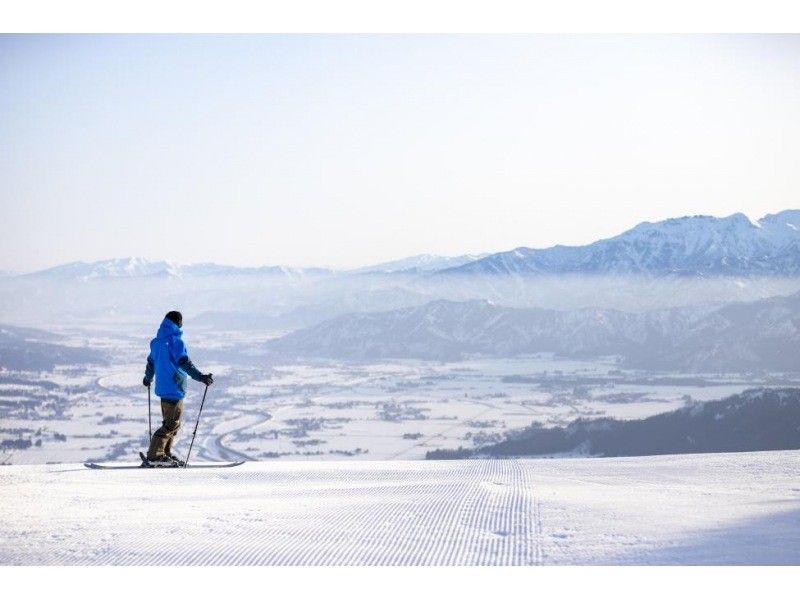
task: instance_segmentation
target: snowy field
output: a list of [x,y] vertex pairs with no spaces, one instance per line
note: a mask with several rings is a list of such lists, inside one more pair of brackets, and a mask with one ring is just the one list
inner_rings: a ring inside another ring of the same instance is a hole
[[800,451],[779,452],[594,459],[488,460],[441,462],[409,461],[249,462],[235,469],[95,471],[79,465],[14,465],[0,468],[0,564],[235,565],[534,565],[565,564],[800,564]]

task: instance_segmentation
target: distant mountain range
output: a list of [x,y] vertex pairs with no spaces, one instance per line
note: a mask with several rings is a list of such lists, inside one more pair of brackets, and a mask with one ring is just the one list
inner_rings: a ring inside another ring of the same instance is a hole
[[770,371],[800,371],[800,297],[799,293],[788,297],[777,297],[722,307],[698,306],[634,313],[628,313],[610,309],[582,309],[566,311],[532,308],[519,309],[499,306],[483,300],[460,302],[439,300],[417,307],[382,312],[347,314],[267,342],[266,349],[275,358],[324,358],[366,361],[387,358],[407,358],[451,361],[473,356],[506,357],[550,351],[568,357],[620,356],[626,366],[644,369],[700,372],[765,370]]
[[427,254],[421,254],[410,257],[347,271],[354,274],[379,272],[390,273],[420,273],[433,272],[465,265],[488,256],[490,254],[470,255],[465,255],[450,257]]
[[239,267],[207,263],[187,265],[180,265],[167,261],[152,261],[142,258],[133,257],[112,259],[95,262],[73,262],[21,276],[27,278],[63,280],[117,279],[122,278],[147,277],[220,276],[239,275],[258,275],[292,277],[327,274],[332,271],[321,268],[292,268],[281,266]]
[[[466,264],[486,256],[485,254],[475,256],[469,255],[449,257],[424,254],[350,270],[336,271],[326,268],[296,268],[284,266],[241,267],[211,263],[179,265],[169,261],[153,261],[138,257],[118,258],[93,262],[74,262],[23,275],[28,278],[44,278],[65,280],[74,279],[132,278],[137,277],[232,276],[277,276],[294,277],[339,274],[343,275],[360,274],[399,274],[410,275],[428,273]],[[15,276],[14,273],[0,271],[0,276]]]
[[585,246],[557,246],[545,249],[518,248],[507,252],[497,253],[470,263],[441,271],[442,275],[494,275],[585,274],[710,275],[746,275],[757,274],[793,276],[800,274],[800,210],[787,210],[762,218],[755,224],[740,212],[727,217],[697,216],[671,219],[655,223],[645,222],[613,238],[601,240]]
[[189,265],[178,265],[168,261],[151,261],[140,258],[122,258],[93,262],[75,262],[28,274],[23,277],[63,279],[253,275],[296,277],[320,275],[337,275],[344,276],[370,274],[433,276],[520,275],[598,274],[675,275],[761,275],[800,276],[800,210],[787,210],[773,215],[767,215],[755,223],[739,212],[728,217],[696,216],[671,219],[655,223],[645,222],[617,236],[582,246],[556,246],[544,249],[520,248],[501,253],[447,257],[424,254],[355,269],[337,271],[324,268],[293,268],[281,266],[239,267],[209,263]]
[[638,456],[667,454],[780,450],[800,449],[800,388],[781,389],[752,389],[726,399],[701,403],[691,403],[680,409],[639,420],[622,421],[610,418],[577,420],[565,427],[545,428],[539,425],[508,432],[506,440],[474,449],[436,450],[425,455],[429,459],[447,459],[486,456],[499,457],[571,454],[606,456]]

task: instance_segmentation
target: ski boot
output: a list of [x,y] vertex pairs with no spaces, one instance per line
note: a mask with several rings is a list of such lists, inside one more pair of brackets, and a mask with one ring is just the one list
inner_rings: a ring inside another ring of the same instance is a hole
[[185,461],[180,459],[175,455],[171,453],[166,453],[165,456],[169,459],[178,467],[184,467],[185,465]]
[[166,455],[161,455],[152,460],[147,458],[143,453],[139,453],[142,460],[142,467],[156,468],[157,467],[178,467],[177,463],[176,463]]

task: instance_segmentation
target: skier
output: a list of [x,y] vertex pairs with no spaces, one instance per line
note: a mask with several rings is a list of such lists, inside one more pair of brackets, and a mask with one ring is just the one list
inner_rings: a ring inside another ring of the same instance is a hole
[[172,445],[180,425],[187,382],[187,375],[207,386],[213,383],[212,374],[202,374],[189,359],[187,349],[182,339],[182,314],[177,311],[170,311],[166,315],[158,330],[156,337],[150,342],[150,353],[148,357],[143,384],[149,388],[155,374],[156,385],[155,394],[160,397],[163,420],[162,425],[153,435],[147,455],[148,464],[160,466],[181,466],[185,464],[172,453]]

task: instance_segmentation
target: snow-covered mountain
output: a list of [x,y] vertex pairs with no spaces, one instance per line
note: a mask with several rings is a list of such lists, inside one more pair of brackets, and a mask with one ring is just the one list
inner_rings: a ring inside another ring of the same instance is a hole
[[282,266],[239,267],[210,263],[204,263],[179,266],[180,275],[199,276],[232,276],[236,275],[257,276],[275,276],[293,278],[308,276],[332,274],[332,270],[321,268],[298,268]]
[[[77,279],[81,280],[162,276],[169,277],[237,276],[270,276],[292,278],[336,274],[334,270],[318,267],[299,268],[278,265],[272,266],[242,267],[212,263],[180,264],[163,260],[154,261],[139,257],[128,257],[90,262],[73,262],[23,275],[27,278],[41,278],[57,280]],[[400,274],[409,275],[429,273],[470,263],[489,254],[446,257],[425,254],[352,270],[338,272],[343,275],[373,273],[380,274]],[[0,276],[12,276],[15,274],[0,271]]]
[[549,351],[572,357],[620,355],[629,366],[647,369],[691,371],[749,371],[755,369],[774,371],[800,371],[800,293],[787,297],[779,297],[722,307],[700,306],[632,313],[609,309],[582,309],[566,311],[531,308],[508,308],[480,300],[461,302],[439,300],[417,307],[374,313],[348,314],[270,341],[266,347],[276,357],[320,357],[340,359],[368,360],[384,358],[409,358],[443,360],[457,360],[471,354],[500,357]]
[[[343,272],[342,275],[370,273],[415,275],[490,274],[620,274],[749,275],[754,274],[792,276],[800,275],[800,210],[788,210],[766,216],[754,223],[740,212],[727,217],[697,216],[676,218],[654,223],[645,222],[613,238],[600,240],[585,246],[556,246],[544,249],[520,248],[495,254],[463,255],[450,257],[423,254]],[[24,276],[57,279],[81,279],[155,276],[260,275],[298,277],[312,275],[335,274],[332,270],[321,268],[291,268],[282,266],[238,267],[209,263],[180,265],[167,261],[152,261],[141,258],[118,258],[94,262],[73,262],[33,273]]]
[[184,265],[179,265],[169,261],[153,261],[138,257],[129,257],[90,262],[74,262],[24,275],[27,278],[34,278],[60,280],[72,280],[109,279],[144,277],[224,276],[233,275],[253,275],[295,277],[330,273],[330,271],[320,268],[293,268],[282,266],[239,267],[207,263]]
[[672,310],[656,318],[643,314],[630,314],[614,310],[592,309],[565,311],[531,308],[508,308],[482,300],[459,302],[437,300],[421,306],[384,312],[348,314],[270,341],[268,348],[277,355],[317,356],[343,359],[412,358],[440,360],[457,360],[468,354],[502,356],[551,351],[576,356],[620,353],[629,351],[647,342],[652,335],[688,325],[687,319],[698,316],[695,310]]
[[601,240],[585,246],[556,246],[545,249],[518,248],[514,250],[495,254],[462,266],[445,270],[442,274],[557,274],[570,273],[593,274],[597,273],[624,274],[745,275],[749,274],[800,275],[800,210],[787,210],[776,214],[768,215],[754,223],[741,213],[722,218],[699,216],[676,218],[654,223],[645,222],[613,238]]
[[179,276],[179,268],[174,263],[167,261],[152,261],[137,257],[117,258],[93,262],[73,262],[57,266],[25,275],[25,277],[31,277],[62,280],[75,279],[124,278],[151,276]]
[[356,274],[375,272],[386,273],[423,273],[458,267],[488,256],[488,254],[454,256],[450,257],[427,254],[421,254],[410,257],[351,270],[348,272]]
[[660,340],[627,355],[627,361],[631,366],[650,367],[656,365],[663,369],[694,371],[747,371],[760,369],[770,371],[800,371],[800,292],[787,297],[778,296],[756,301],[726,305],[694,320],[687,327],[667,331]]

